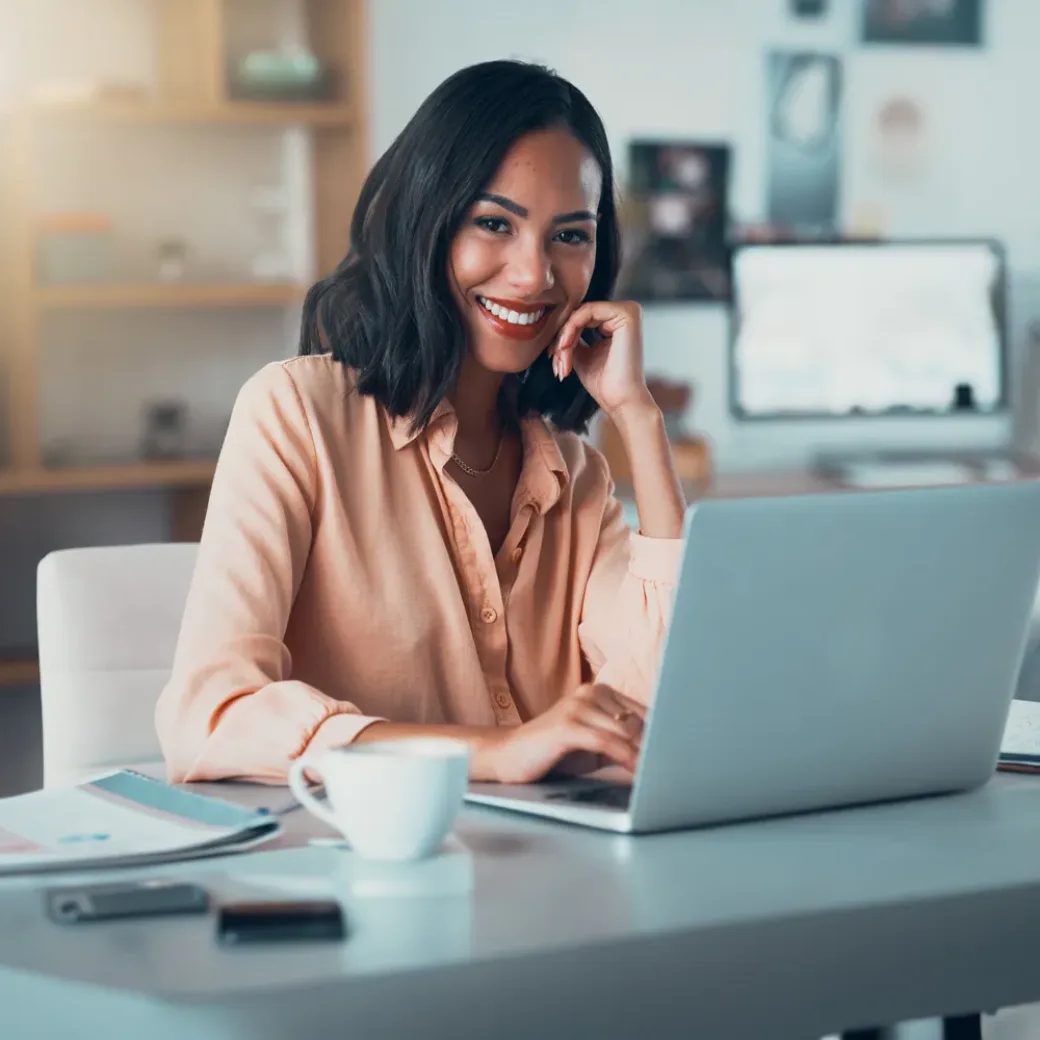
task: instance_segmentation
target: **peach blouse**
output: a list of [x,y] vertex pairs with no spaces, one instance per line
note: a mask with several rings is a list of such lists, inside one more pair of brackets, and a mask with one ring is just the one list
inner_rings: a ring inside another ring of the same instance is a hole
[[649,698],[678,567],[680,542],[639,536],[626,526],[603,457],[574,434],[555,432],[540,418],[522,422],[523,463],[505,543],[494,557],[481,521],[466,495],[445,471],[458,425],[453,408],[442,402],[427,430],[413,436],[406,420],[394,420],[374,399],[354,393],[349,371],[328,356],[307,356],[267,365],[239,393],[217,468],[171,677],[157,706],[157,729],[172,781],[238,777],[281,783],[295,757],[348,743],[373,720],[511,727],[537,715],[582,682],[595,676],[637,698]]

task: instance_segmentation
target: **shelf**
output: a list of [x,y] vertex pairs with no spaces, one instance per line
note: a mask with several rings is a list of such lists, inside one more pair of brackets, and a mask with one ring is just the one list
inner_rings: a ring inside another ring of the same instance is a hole
[[39,120],[62,120],[139,125],[226,125],[307,126],[319,128],[349,128],[354,122],[354,113],[350,106],[340,103],[275,103],[238,101],[218,104],[141,101],[56,102],[36,103],[29,106],[30,115]]
[[205,460],[191,460],[170,462],[145,462],[86,467],[44,468],[36,470],[0,470],[0,495],[24,495],[58,493],[76,491],[112,490],[139,488],[196,488],[208,486],[213,477],[215,462]]
[[39,683],[39,669],[38,662],[31,657],[19,657],[8,659],[0,657],[0,687],[28,685],[35,685]]
[[307,291],[306,287],[291,283],[204,283],[200,284],[172,284],[39,286],[33,290],[33,299],[38,307],[46,309],[79,308],[119,308],[234,306],[285,306],[301,302]]

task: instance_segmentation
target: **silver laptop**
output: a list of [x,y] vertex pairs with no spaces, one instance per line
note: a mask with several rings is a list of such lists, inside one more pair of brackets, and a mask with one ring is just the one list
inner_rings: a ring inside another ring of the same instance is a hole
[[468,801],[620,832],[648,832],[969,789],[992,776],[1025,645],[1040,572],[1040,481],[1015,483],[706,502],[689,508],[684,525],[684,556],[670,624],[634,781],[630,786],[598,777],[523,785],[471,784]]

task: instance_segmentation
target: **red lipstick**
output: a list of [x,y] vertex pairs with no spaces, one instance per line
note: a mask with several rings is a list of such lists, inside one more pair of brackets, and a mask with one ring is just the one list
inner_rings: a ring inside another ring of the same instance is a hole
[[[549,315],[553,308],[552,304],[532,304],[503,298],[479,296],[477,301],[477,305],[485,319],[500,336],[517,340],[529,340],[537,337],[545,330]],[[531,315],[537,315],[536,321],[530,321]],[[495,308],[496,313],[489,309],[488,305]]]

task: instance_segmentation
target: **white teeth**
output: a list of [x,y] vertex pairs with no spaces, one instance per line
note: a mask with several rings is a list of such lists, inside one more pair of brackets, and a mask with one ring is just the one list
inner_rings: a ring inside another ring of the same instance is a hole
[[484,308],[497,317],[512,324],[523,325],[535,324],[545,314],[545,307],[533,312],[519,312],[506,308],[483,297],[478,297],[478,301]]

